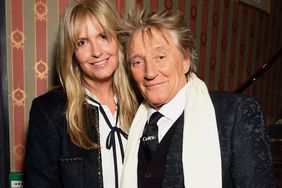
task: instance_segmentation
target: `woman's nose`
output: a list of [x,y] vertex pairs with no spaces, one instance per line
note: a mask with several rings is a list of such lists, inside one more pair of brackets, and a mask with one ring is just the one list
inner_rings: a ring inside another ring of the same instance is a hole
[[100,46],[98,45],[94,45],[96,44],[90,43],[92,44],[91,47],[91,56],[95,58],[99,58],[102,54],[102,51]]

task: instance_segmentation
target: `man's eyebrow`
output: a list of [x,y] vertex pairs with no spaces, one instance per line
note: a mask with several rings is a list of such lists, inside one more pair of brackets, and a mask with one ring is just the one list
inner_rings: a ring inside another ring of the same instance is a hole
[[132,59],[138,58],[142,58],[143,57],[137,54],[134,55],[129,57],[130,62]]
[[153,50],[155,51],[164,50],[168,50],[164,47],[166,46],[157,46],[153,47]]

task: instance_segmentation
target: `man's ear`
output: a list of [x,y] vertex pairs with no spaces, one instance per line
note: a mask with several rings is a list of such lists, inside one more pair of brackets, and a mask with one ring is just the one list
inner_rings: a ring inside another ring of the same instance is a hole
[[185,55],[183,61],[183,66],[184,74],[188,73],[189,69],[190,71],[191,64],[190,59],[190,55],[189,50],[185,50]]

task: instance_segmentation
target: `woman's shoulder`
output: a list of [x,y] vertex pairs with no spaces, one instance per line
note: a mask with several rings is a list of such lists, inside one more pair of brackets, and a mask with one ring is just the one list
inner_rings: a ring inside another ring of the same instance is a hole
[[65,105],[66,101],[66,95],[62,87],[61,86],[57,86],[50,89],[50,90],[43,94],[33,99],[33,103],[36,104],[40,104],[46,106],[54,106]]

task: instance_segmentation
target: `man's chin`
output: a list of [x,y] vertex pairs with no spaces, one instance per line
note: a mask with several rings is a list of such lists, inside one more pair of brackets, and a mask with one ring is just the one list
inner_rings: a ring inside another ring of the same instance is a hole
[[147,100],[150,106],[155,109],[157,110],[161,108],[162,107],[164,103],[156,102],[151,101]]

